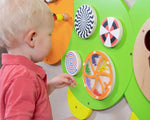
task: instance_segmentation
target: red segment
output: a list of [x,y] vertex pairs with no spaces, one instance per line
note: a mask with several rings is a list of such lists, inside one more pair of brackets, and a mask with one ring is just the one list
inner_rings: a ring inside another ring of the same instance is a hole
[[98,89],[94,89],[93,93],[98,96],[99,96],[103,95],[101,94],[96,90]]
[[54,12],[53,15],[54,20],[57,20],[56,14]]
[[109,32],[109,28],[108,25],[104,28],[107,29]]
[[105,33],[105,37],[107,38],[109,33]]
[[113,31],[114,29],[113,25],[112,27],[111,25],[110,31]]
[[110,32],[110,40],[111,38],[112,40],[113,36]]

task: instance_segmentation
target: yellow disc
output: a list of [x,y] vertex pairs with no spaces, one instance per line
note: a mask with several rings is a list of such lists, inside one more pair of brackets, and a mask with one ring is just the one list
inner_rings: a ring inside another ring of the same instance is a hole
[[134,112],[132,112],[130,118],[130,120],[139,120],[137,116],[136,116]]
[[68,104],[73,115],[77,118],[81,120],[88,118],[91,114],[92,113],[92,109],[90,109],[81,104],[75,97],[72,93],[70,89],[68,89]]
[[63,20],[63,15],[61,14],[56,14],[57,20],[59,21]]

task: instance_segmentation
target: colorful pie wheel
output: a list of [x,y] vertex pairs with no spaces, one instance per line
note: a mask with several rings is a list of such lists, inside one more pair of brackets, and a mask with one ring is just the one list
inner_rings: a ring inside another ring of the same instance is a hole
[[86,58],[83,65],[83,77],[84,85],[89,94],[94,98],[100,100],[104,99],[110,95],[114,87],[115,81],[115,72],[113,64],[110,58],[103,52],[99,51],[95,51],[91,53],[86,57]]
[[80,55],[75,51],[70,51],[66,54],[65,61],[65,66],[68,73],[72,75],[75,75],[80,71],[81,67],[81,62]]
[[113,47],[117,45],[120,41],[122,37],[123,30],[121,22],[117,19],[113,17],[109,17],[105,19],[102,23],[100,29],[100,37],[103,44],[107,47]]
[[76,13],[75,18],[75,23],[74,21],[75,29],[76,31],[79,36],[79,37],[83,38],[87,38],[91,36],[94,32],[96,28],[97,22],[97,18],[95,10],[90,6],[88,5],[84,5],[80,6]]

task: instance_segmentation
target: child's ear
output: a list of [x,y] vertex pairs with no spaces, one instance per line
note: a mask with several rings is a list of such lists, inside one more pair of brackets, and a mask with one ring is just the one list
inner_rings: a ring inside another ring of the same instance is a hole
[[32,48],[34,48],[36,39],[36,31],[34,30],[30,30],[27,34],[26,39],[26,43]]

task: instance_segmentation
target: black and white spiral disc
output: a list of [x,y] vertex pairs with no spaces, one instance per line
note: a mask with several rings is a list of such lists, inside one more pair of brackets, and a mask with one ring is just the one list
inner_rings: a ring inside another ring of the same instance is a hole
[[80,6],[76,13],[75,17],[75,21],[74,26],[75,24],[75,29],[77,33],[79,36],[79,37],[83,38],[87,38],[91,36],[94,32],[96,28],[97,22],[97,18],[95,10],[91,6],[87,5],[83,5],[81,6]]

